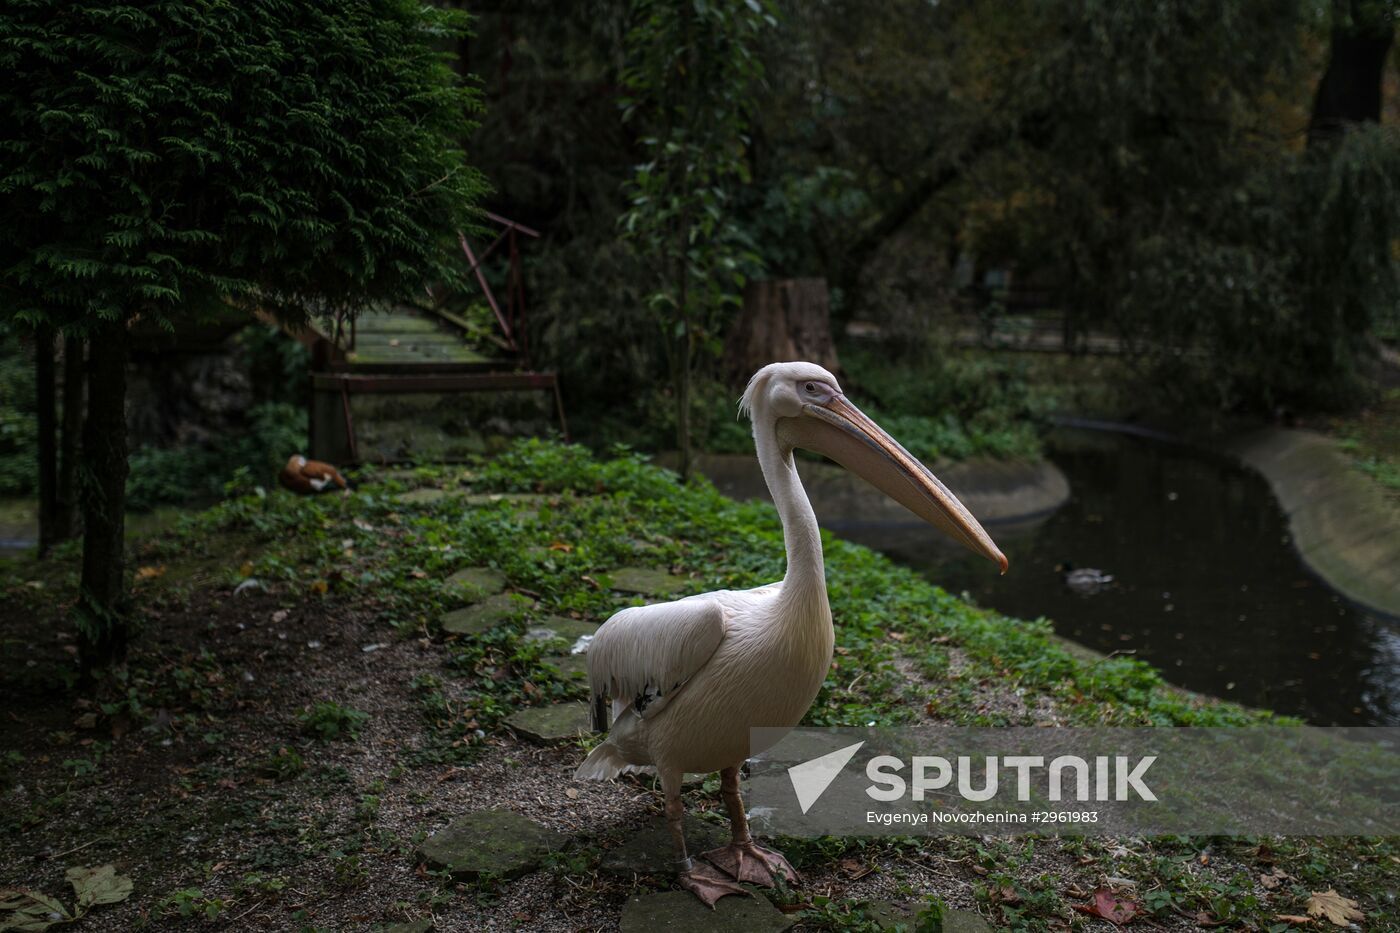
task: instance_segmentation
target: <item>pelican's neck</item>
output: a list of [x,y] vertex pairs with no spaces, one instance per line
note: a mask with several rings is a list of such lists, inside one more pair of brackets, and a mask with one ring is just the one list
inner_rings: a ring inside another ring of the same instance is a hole
[[774,421],[770,418],[754,417],[754,436],[760,467],[783,526],[787,562],[783,591],[784,598],[795,599],[819,592],[824,602],[826,594],[823,557],[819,529],[815,515],[797,473],[791,451],[778,442]]

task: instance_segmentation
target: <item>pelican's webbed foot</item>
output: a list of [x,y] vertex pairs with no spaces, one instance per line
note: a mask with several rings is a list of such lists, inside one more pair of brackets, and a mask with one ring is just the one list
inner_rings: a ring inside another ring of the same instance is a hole
[[703,857],[736,881],[746,882],[768,887],[775,886],[778,876],[794,883],[800,880],[800,876],[781,853],[762,847],[750,840],[741,843],[737,842],[704,853]]
[[750,893],[715,868],[702,862],[687,859],[688,867],[684,868],[677,879],[681,887],[692,892],[707,906],[713,909],[716,902],[722,897],[729,894],[750,895]]

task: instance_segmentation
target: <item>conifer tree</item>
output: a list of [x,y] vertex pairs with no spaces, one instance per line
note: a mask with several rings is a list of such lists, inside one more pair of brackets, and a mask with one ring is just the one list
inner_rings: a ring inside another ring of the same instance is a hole
[[78,621],[85,670],[120,661],[125,653],[123,513],[127,464],[124,405],[130,327],[138,320],[174,328],[228,305],[271,310],[287,319],[358,309],[373,301],[408,294],[427,277],[453,278],[447,260],[452,231],[469,222],[483,183],[462,150],[479,100],[476,90],[456,77],[442,52],[464,30],[461,16],[409,0],[238,0],[99,0],[77,4],[54,0],[10,0],[0,13],[0,289],[0,315],[89,341],[89,406],[82,439],[81,504],[85,529]]

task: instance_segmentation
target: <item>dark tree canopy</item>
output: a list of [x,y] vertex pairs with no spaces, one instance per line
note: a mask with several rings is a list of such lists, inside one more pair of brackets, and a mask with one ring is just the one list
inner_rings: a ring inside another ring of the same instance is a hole
[[16,0],[0,10],[0,124],[0,286],[4,314],[33,326],[87,336],[90,398],[82,445],[83,572],[77,611],[84,665],[89,671],[125,655],[124,509],[126,477],[125,391],[130,327],[136,322],[168,326],[228,305],[261,306],[292,320],[409,294],[429,278],[453,278],[443,247],[470,218],[484,181],[467,163],[462,146],[478,104],[478,93],[459,79],[437,46],[462,34],[462,17],[407,0],[284,3],[273,0],[62,3],[55,0]]
[[87,326],[140,314],[166,320],[229,300],[274,303],[291,315],[402,293],[435,267],[443,234],[467,222],[482,180],[465,162],[462,144],[477,106],[477,92],[458,81],[433,43],[460,31],[461,19],[413,2],[249,2],[65,3],[54,0],[18,0],[0,12],[0,66],[7,76],[1,96],[0,269],[7,314]]

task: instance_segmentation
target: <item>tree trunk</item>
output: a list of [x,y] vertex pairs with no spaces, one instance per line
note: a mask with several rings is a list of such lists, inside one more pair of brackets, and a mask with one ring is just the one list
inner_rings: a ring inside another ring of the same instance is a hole
[[1380,121],[1385,60],[1394,40],[1395,24],[1385,4],[1372,4],[1362,0],[1338,0],[1333,7],[1333,23],[1328,64],[1316,92],[1307,141],[1309,147],[1337,138],[1351,123]]
[[39,557],[45,557],[56,539],[55,521],[57,510],[57,445],[55,383],[55,336],[52,326],[40,325],[35,332],[35,369],[38,439],[37,463],[38,467],[38,489]]
[[77,475],[84,407],[85,367],[83,342],[79,337],[67,336],[64,341],[64,357],[62,411],[55,521],[55,540],[69,540],[78,533],[77,518]]
[[816,363],[834,372],[839,368],[830,322],[829,290],[825,278],[754,280],[745,289],[742,311],[730,330],[725,349],[725,368],[732,385],[743,386],[756,370],[769,363],[802,360]]
[[123,324],[113,325],[94,335],[88,361],[90,394],[82,444],[87,469],[83,472],[79,493],[84,525],[82,572],[78,612],[80,658],[85,680],[100,669],[125,660],[127,637],[124,573],[124,513],[127,460],[125,406],[128,335]]

